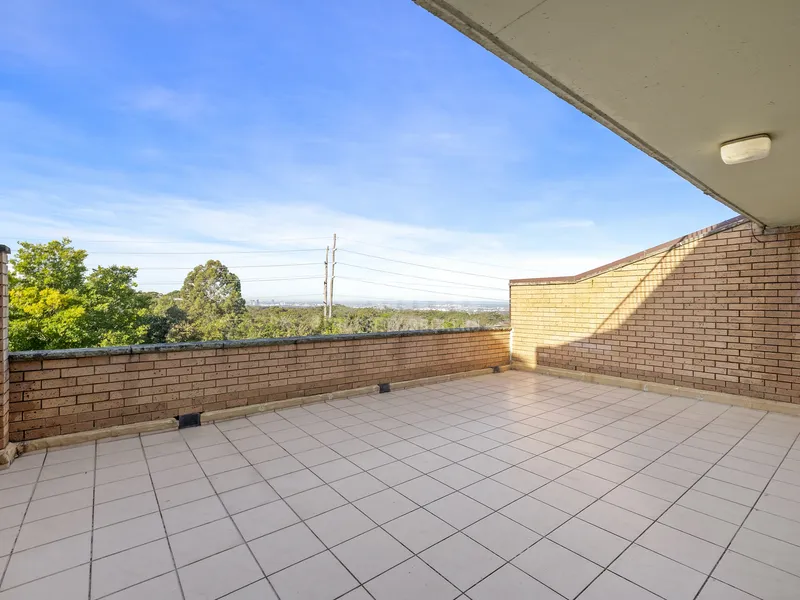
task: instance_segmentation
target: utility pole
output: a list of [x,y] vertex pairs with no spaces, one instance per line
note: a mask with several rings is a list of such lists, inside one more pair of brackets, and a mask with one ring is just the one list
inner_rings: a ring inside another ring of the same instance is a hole
[[333,238],[333,242],[331,266],[330,289],[329,303],[328,314],[329,318],[332,318],[332,312],[334,301],[334,286],[335,272],[336,258],[337,240],[337,236],[334,232]]
[[326,253],[324,265],[324,290],[323,294],[324,298],[324,302],[323,319],[326,319],[328,315],[328,264],[330,247],[326,247]]

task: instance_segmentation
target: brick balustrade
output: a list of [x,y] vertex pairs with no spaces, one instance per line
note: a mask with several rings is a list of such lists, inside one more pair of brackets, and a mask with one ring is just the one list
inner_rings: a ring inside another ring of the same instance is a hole
[[10,441],[21,441],[112,426],[174,417],[183,414],[255,404],[389,383],[447,375],[509,364],[509,328],[446,330],[180,344],[10,353]]
[[513,330],[513,367],[548,366],[800,404],[800,227],[758,232],[747,219],[737,218],[575,277],[511,281],[511,322]]

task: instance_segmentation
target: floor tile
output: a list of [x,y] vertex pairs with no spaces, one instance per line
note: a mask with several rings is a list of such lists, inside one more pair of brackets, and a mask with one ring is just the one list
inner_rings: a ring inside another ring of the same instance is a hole
[[697,600],[759,600],[754,596],[714,579],[709,579],[697,597]]
[[435,479],[456,490],[461,489],[483,479],[483,476],[459,464],[453,464],[428,474]]
[[82,534],[12,554],[8,562],[1,590],[3,590],[39,579],[63,570],[69,569],[89,561],[90,553],[90,533]]
[[423,506],[441,498],[453,492],[452,488],[426,475],[424,475],[398,485],[393,488],[417,504]]
[[668,600],[685,600],[694,598],[705,580],[705,575],[640,546],[634,544],[629,548],[611,565],[610,569],[617,574]]
[[138,584],[106,597],[109,600],[139,600],[151,598],[159,600],[183,600],[183,596],[176,572],[173,571]]
[[160,507],[162,511],[172,507],[178,506],[215,495],[215,491],[208,480],[203,478],[159,489],[155,492]]
[[536,499],[526,496],[507,506],[500,511],[504,515],[541,535],[547,535],[569,519],[570,515]]
[[573,599],[597,577],[603,571],[600,567],[580,556],[546,539],[543,539],[514,559],[513,564],[533,577],[559,593],[569,599]]
[[363,583],[386,571],[413,556],[407,549],[382,529],[377,528],[343,543],[333,548],[332,552],[359,581]]
[[771,600],[790,600],[796,598],[797,591],[800,587],[800,578],[763,563],[733,552],[726,552],[713,574],[714,578],[759,598]]
[[353,504],[360,510],[376,523],[381,524],[385,523],[417,508],[417,505],[392,489],[388,489],[356,501]]
[[504,561],[496,555],[462,533],[457,533],[421,553],[419,557],[441,574],[450,582],[463,591],[471,587],[487,575],[501,566]]
[[788,572],[800,578],[800,547],[747,529],[743,529],[738,532],[730,546],[730,550]]
[[396,486],[402,483],[413,479],[420,476],[421,472],[415,469],[400,460],[374,468],[368,472],[388,486]]
[[332,600],[357,587],[358,583],[333,555],[329,550],[270,576],[269,579],[281,600]]
[[561,600],[562,596],[556,593],[511,564],[507,564],[502,567],[481,581],[467,592],[470,600],[528,600],[532,599],[541,600]]
[[257,483],[264,480],[255,468],[249,466],[243,468],[218,474],[208,478],[217,493],[220,494],[236,489]]
[[92,527],[92,508],[85,508],[76,511],[24,524],[20,530],[14,550],[17,552],[89,531]]
[[384,528],[402,542],[414,552],[420,552],[456,531],[448,524],[426,511],[418,509],[387,524]]
[[461,489],[462,493],[483,504],[494,510],[498,510],[503,507],[520,498],[522,494],[515,490],[488,478]]
[[279,497],[274,491],[269,484],[263,481],[238,488],[219,494],[220,498],[228,512],[231,515],[277,500]]
[[602,497],[604,501],[615,505],[650,519],[657,519],[670,507],[671,503],[655,496],[640,491],[624,484],[619,486],[607,494]]
[[269,582],[265,578],[246,586],[230,594],[225,596],[225,600],[278,600]]
[[227,516],[226,510],[216,495],[162,511],[162,515],[167,533],[170,535],[220,519]]
[[493,552],[506,560],[510,560],[537,542],[541,536],[498,513],[493,513],[463,530],[464,533]]
[[427,510],[457,529],[462,529],[468,526],[491,513],[491,509],[458,492],[456,492],[427,505]]
[[299,523],[249,542],[250,547],[257,561],[267,576],[308,558],[325,550],[325,547],[304,523]]
[[152,578],[174,570],[173,560],[166,540],[159,540],[94,561],[92,567],[91,596],[93,600],[123,589]]
[[609,571],[605,571],[593,582],[589,586],[578,598],[581,600],[659,600],[659,597]]
[[307,519],[337,507],[344,505],[348,502],[330,486],[324,485],[286,498],[286,501],[301,519]]
[[570,550],[604,567],[610,565],[628,546],[630,542],[616,535],[580,519],[575,518],[568,521],[550,534],[548,538]]
[[361,534],[375,527],[375,523],[353,506],[349,504],[309,519],[306,523],[325,545],[331,547]]
[[232,520],[227,517],[177,534],[169,536],[169,542],[176,564],[178,568],[205,558],[212,555],[244,543],[242,538]]
[[416,600],[452,600],[460,594],[459,590],[418,558],[414,557],[383,574],[366,584],[365,587],[375,600],[407,600],[412,598]]
[[321,486],[325,483],[312,472],[307,469],[269,479],[268,482],[279,495],[285,498],[292,495]]
[[27,600],[46,599],[71,600],[86,600],[89,595],[89,563],[45,577],[38,579],[29,583],[0,592],[0,600]]
[[153,491],[153,486],[149,474],[146,474],[101,485],[97,485],[94,489],[94,504],[100,504],[147,492]]
[[373,494],[387,488],[387,486],[368,473],[363,472],[334,482],[331,485],[334,489],[349,501],[353,502],[359,499]]
[[566,512],[571,515],[575,515],[595,501],[595,498],[554,481],[547,484],[539,488],[530,494],[530,496]]
[[361,469],[345,458],[340,458],[335,460],[312,467],[310,470],[327,483],[331,483],[350,476],[360,473]]
[[684,507],[676,504],[666,511],[659,520],[659,522],[717,545],[726,547],[737,531],[736,525]]
[[263,578],[261,570],[245,545],[241,545],[181,568],[178,571],[186,600],[196,600],[214,598],[218,598]]
[[652,522],[651,520],[606,502],[599,500],[577,515],[581,519],[633,542]]
[[236,514],[232,517],[239,530],[247,541],[263,536],[298,522],[299,518],[284,501],[280,500]]
[[703,573],[710,574],[723,552],[724,548],[660,523],[655,523],[639,537],[636,543],[642,546]]
[[92,555],[95,560],[130,548],[158,540],[166,536],[162,521],[161,514],[153,513],[144,516],[132,519],[94,530],[92,543],[93,543]]

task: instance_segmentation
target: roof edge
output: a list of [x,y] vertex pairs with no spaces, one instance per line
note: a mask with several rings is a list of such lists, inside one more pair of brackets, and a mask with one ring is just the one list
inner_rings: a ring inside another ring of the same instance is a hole
[[717,201],[755,222],[762,225],[766,224],[713,189],[610,115],[600,109],[574,89],[559,80],[539,66],[519,53],[493,33],[453,6],[450,0],[412,0],[418,5],[477,43],[502,60],[571,105],[665,166]]
[[576,283],[648,258],[652,256],[675,248],[692,241],[719,233],[745,223],[752,222],[748,217],[738,216],[647,249],[634,254],[579,274],[571,276],[517,279],[510,280],[510,285],[528,285],[567,284]]

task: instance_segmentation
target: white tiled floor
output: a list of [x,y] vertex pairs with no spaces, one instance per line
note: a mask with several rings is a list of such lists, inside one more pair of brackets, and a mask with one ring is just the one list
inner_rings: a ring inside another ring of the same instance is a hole
[[20,457],[0,478],[0,599],[261,599],[302,600],[559,599],[798,599],[800,585],[800,418],[519,372],[506,373],[298,408],[191,429],[109,441]]

